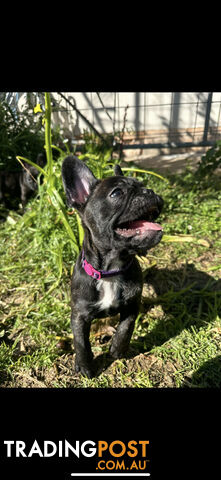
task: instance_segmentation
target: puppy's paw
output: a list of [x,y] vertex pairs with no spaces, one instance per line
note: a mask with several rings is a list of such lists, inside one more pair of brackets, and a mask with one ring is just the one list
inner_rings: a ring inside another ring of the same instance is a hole
[[124,353],[118,348],[114,347],[116,346],[111,346],[109,352],[110,356],[115,360],[119,358],[120,358],[124,357]]
[[93,378],[94,374],[94,373],[91,366],[84,364],[79,364],[75,359],[75,369],[76,373],[80,373],[85,376],[89,378]]

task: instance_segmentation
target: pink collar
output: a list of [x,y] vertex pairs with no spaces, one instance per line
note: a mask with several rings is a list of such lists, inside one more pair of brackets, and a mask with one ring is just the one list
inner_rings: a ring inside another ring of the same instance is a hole
[[84,252],[84,248],[82,251],[82,266],[87,274],[93,278],[97,280],[99,280],[104,277],[109,277],[117,275],[122,273],[128,269],[131,265],[133,260],[133,256],[130,261],[124,268],[120,269],[105,271],[103,270],[99,271],[95,269],[94,268],[91,264],[89,264],[85,258]]

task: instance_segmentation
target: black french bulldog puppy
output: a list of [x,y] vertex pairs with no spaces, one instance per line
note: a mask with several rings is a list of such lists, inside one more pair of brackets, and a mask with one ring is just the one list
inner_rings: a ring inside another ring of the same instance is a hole
[[135,255],[139,254],[144,255],[146,251],[158,244],[162,237],[162,227],[154,222],[161,211],[164,201],[150,189],[146,189],[142,183],[131,177],[124,177],[121,168],[117,165],[114,170],[115,176],[98,180],[84,163],[74,156],[69,156],[64,159],[62,167],[62,178],[68,206],[76,208],[80,215],[85,234],[82,251],[78,257],[73,273],[71,289],[71,300],[72,308],[71,321],[74,339],[74,346],[76,354],[75,369],[90,378],[94,375],[92,362],[93,356],[89,340],[90,326],[93,319],[120,313],[120,322],[114,335],[110,349],[110,354],[113,359],[124,356],[128,348],[137,315],[138,315],[142,289],[142,272]]
[[[25,169],[23,169],[19,176],[19,181],[21,192],[21,200],[23,209],[26,206],[28,199],[33,192],[37,190],[38,187],[37,182],[37,178],[39,174],[39,172],[35,167],[31,165],[26,162],[24,162]],[[37,158],[35,163],[43,168],[46,163],[46,157],[45,153],[38,153]]]
[[[23,210],[26,205],[29,198],[37,188],[37,179],[39,172],[37,169],[26,162],[24,162],[24,168],[20,171],[16,171],[14,172],[5,170],[0,172],[0,202],[3,202],[9,209],[11,206],[10,198],[14,200],[16,198],[21,199]],[[35,163],[43,168],[46,163],[46,153],[38,153]]]

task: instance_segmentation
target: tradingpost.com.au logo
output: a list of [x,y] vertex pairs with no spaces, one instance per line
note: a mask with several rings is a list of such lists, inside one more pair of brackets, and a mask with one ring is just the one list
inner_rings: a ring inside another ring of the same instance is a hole
[[72,458],[76,461],[84,456],[86,462],[90,457],[95,457],[96,461],[95,471],[88,473],[80,473],[70,472],[70,476],[102,476],[116,476],[118,477],[128,475],[135,476],[150,476],[149,469],[150,464],[149,451],[149,440],[132,440],[126,441],[116,440],[110,441],[100,440],[96,441],[88,440],[82,442],[78,440],[71,443],[66,440],[60,440],[56,442],[49,440],[40,441],[34,440],[31,446],[20,440],[4,440],[5,454],[7,458],[17,458],[21,457],[28,458],[34,457],[49,458],[53,457],[66,458]]

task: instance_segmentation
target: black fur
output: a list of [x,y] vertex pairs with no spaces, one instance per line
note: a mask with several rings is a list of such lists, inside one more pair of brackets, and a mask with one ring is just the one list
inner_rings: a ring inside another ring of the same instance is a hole
[[[77,209],[80,214],[85,233],[84,240],[84,251],[86,260],[97,270],[105,270],[122,269],[133,260],[129,268],[117,276],[97,280],[87,275],[82,266],[82,253],[78,257],[73,273],[71,289],[71,298],[72,310],[71,319],[76,357],[75,364],[76,370],[89,377],[93,377],[93,357],[89,340],[90,324],[93,319],[120,313],[120,322],[111,344],[110,353],[114,359],[125,355],[128,348],[136,317],[138,316],[142,289],[142,273],[135,254],[145,254],[147,250],[155,246],[160,240],[162,236],[162,230],[150,230],[143,236],[135,235],[127,237],[118,234],[115,230],[126,222],[143,218],[152,222],[158,217],[163,205],[163,200],[151,190],[146,189],[142,183],[131,177],[124,177],[122,171],[119,166],[115,166],[115,176],[100,180],[96,179],[87,166],[76,157],[68,156],[64,161],[62,167],[62,177],[68,205]],[[107,292],[110,292],[111,301],[108,305]]]
[[[28,199],[33,192],[37,190],[37,178],[39,174],[39,172],[35,167],[30,165],[25,162],[24,163],[24,164],[26,168],[22,170],[19,177],[19,181],[21,192],[21,197],[22,207],[24,208],[27,203]],[[45,153],[43,154],[41,153],[37,155],[36,164],[43,168],[46,163],[46,158]]]
[[[23,162],[25,168],[20,171],[11,172],[6,170],[0,171],[0,202],[4,202],[6,206],[10,208],[11,205],[10,200],[20,197],[23,209],[25,207],[29,198],[37,189],[37,179],[39,172],[37,169],[26,162]],[[46,163],[46,157],[45,153],[38,153],[35,163],[43,168]]]

